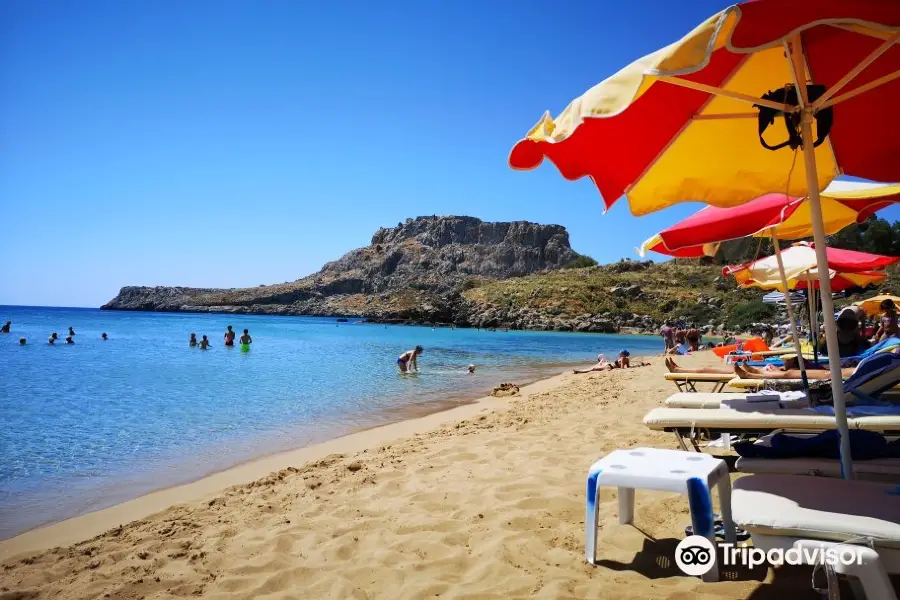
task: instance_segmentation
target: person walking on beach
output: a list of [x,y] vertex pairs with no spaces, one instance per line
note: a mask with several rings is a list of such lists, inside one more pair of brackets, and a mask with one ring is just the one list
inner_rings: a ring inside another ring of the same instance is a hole
[[203,335],[201,340],[200,343],[200,348],[201,350],[205,350],[209,348],[210,346],[209,342],[206,335]]
[[674,348],[675,344],[675,331],[672,326],[670,321],[666,321],[660,331],[660,336],[663,337],[665,346],[664,352],[668,352],[672,348]]
[[242,345],[247,345],[252,344],[252,339],[247,328],[243,330],[243,335],[240,337],[239,342]]
[[234,340],[236,335],[233,330],[231,325],[228,325],[226,331],[224,335],[224,342],[225,346],[234,346]]
[[58,334],[54,331],[48,339],[48,343],[53,346],[55,342],[58,338]]
[[4,325],[0,329],[0,333],[10,333],[11,325],[11,321],[6,321]]
[[424,350],[421,345],[417,345],[415,348],[404,353],[396,360],[401,373],[406,373],[412,370],[418,373],[417,362],[417,356],[422,354]]

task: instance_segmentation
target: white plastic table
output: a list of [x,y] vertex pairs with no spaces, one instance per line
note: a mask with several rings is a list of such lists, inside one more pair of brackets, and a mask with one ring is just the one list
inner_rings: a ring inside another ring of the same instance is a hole
[[[735,530],[731,512],[731,486],[727,464],[723,460],[701,453],[651,448],[635,448],[627,450],[617,450],[594,463],[590,468],[587,481],[586,516],[586,558],[589,563],[597,564],[597,528],[599,516],[599,493],[601,487],[618,487],[619,524],[632,524],[634,513],[634,489],[641,489],[676,492],[688,495],[694,534],[705,536],[716,546],[710,489],[717,485],[727,542],[736,543]],[[707,581],[715,581],[719,578],[717,565],[702,578]],[[713,524],[702,532],[704,523]]]

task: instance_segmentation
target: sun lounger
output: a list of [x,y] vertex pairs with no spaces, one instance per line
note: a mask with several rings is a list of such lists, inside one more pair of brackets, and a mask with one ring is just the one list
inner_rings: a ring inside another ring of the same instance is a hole
[[838,564],[833,568],[836,573],[858,578],[868,600],[897,600],[888,573],[900,573],[900,495],[896,494],[897,485],[865,481],[785,475],[749,475],[736,479],[732,497],[732,512],[735,523],[750,533],[755,547],[766,551],[778,548],[785,550],[796,548],[802,558],[805,550],[846,549],[849,542],[857,545],[853,549],[861,554],[861,564]]
[[[668,397],[664,403],[666,408],[705,409],[721,408],[723,401],[734,401],[745,400],[753,392],[698,392],[694,393],[678,392]],[[900,388],[896,391],[892,389],[882,394],[879,400],[895,403],[900,403]]]
[[665,400],[665,406],[669,408],[690,408],[694,409],[719,408],[723,399],[734,398],[746,398],[747,394],[743,393],[719,392],[697,392],[691,393],[679,392],[672,395]]
[[[841,478],[840,462],[836,459],[818,458],[788,458],[784,459],[752,458],[741,457],[736,462],[736,467],[738,471],[746,473],[794,475],[808,475]],[[869,460],[856,460],[853,464],[854,477],[865,480],[900,483],[900,459],[894,458],[878,458]]]
[[723,390],[725,386],[730,380],[734,378],[733,374],[686,373],[685,373],[667,373],[664,378],[669,381],[673,381],[681,392],[697,392],[696,383],[713,383],[712,392],[719,392]]
[[[686,450],[685,438],[690,440],[695,449],[699,450],[698,442],[702,438],[712,439],[722,434],[739,434],[753,436],[761,436],[777,431],[797,431],[816,432],[837,428],[834,415],[824,414],[812,409],[772,409],[737,410],[730,408],[712,408],[706,409],[661,407],[651,410],[644,418],[643,423],[652,430],[674,432],[681,448]],[[848,418],[848,427],[900,436],[900,415],[877,416]]]

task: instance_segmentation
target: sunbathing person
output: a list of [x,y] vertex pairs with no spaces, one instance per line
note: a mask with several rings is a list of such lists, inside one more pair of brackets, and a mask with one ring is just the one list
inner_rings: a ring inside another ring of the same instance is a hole
[[[796,379],[798,380],[802,378],[801,371],[797,369],[784,370],[780,369],[767,370],[763,368],[759,368],[747,366],[735,365],[733,370],[741,379]],[[807,379],[816,380],[825,380],[830,379],[830,371],[823,369],[806,370],[807,375]],[[841,370],[842,374],[842,378],[846,379],[852,374],[855,368],[845,368]]]
[[581,370],[574,369],[573,374],[583,374],[600,371],[605,371],[620,368],[631,368],[649,366],[651,364],[643,361],[636,363],[631,363],[630,358],[630,352],[624,350],[620,352],[616,361],[611,363],[606,360],[603,354],[598,355],[597,360],[597,364],[587,369]]
[[[680,367],[670,358],[666,358],[666,366],[671,373],[717,374],[734,375],[748,379],[801,379],[800,369],[785,369],[776,367],[769,370],[763,368],[746,365],[737,365],[730,367],[706,367],[688,368]],[[811,369],[807,370],[807,379],[829,379],[831,374],[828,370],[821,368]],[[854,368],[844,368],[841,376],[845,378],[854,372]]]

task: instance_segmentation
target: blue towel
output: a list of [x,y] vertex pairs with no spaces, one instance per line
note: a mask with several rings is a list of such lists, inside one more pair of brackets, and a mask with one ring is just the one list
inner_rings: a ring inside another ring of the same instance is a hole
[[[781,433],[773,435],[769,446],[747,442],[739,442],[732,446],[741,457],[770,459],[789,458],[813,458],[840,459],[839,434],[836,430],[829,430],[810,437],[798,437]],[[851,430],[849,434],[852,460],[868,460],[876,458],[900,458],[900,440],[889,443],[880,433],[862,430]]]
[[[846,411],[847,417],[882,416],[900,416],[900,405],[889,403],[879,403],[877,404],[858,404],[847,407]],[[834,415],[835,413],[834,407],[830,405],[821,405],[814,408],[815,411],[823,414]]]

